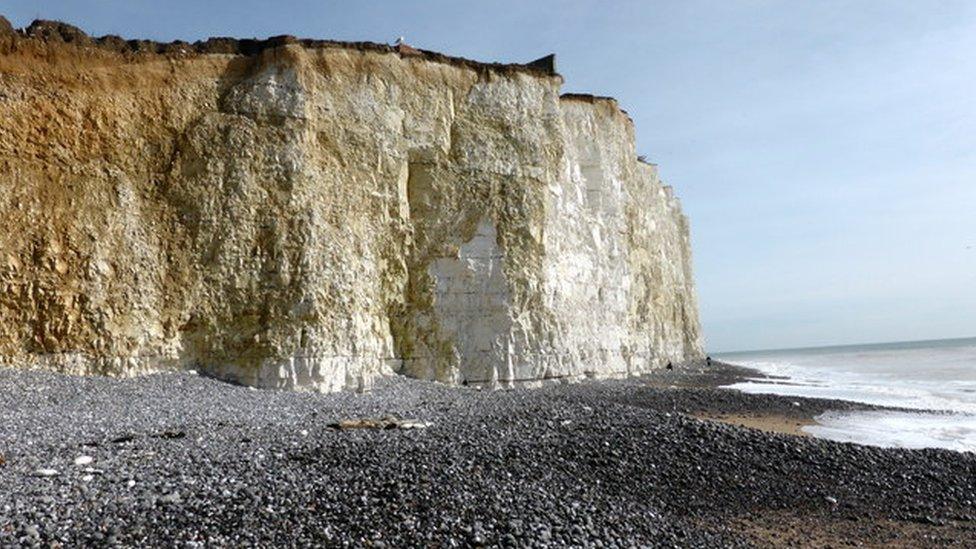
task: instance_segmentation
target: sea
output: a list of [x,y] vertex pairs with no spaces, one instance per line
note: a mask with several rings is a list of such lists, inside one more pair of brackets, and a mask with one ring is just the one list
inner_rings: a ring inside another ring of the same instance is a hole
[[805,432],[818,438],[888,447],[913,448],[942,448],[976,453],[976,338],[951,339],[713,354],[716,359],[754,369],[778,379],[755,378],[729,386],[744,392],[847,400],[904,409],[900,411],[829,412],[816,417],[817,424],[804,427]]

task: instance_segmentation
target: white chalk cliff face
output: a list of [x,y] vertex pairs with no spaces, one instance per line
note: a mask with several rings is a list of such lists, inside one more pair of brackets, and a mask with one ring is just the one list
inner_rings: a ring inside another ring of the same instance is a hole
[[611,99],[560,95],[561,77],[527,70],[504,70],[381,51],[283,44],[253,55],[198,53],[125,55],[92,46],[0,37],[0,214],[8,228],[0,233],[0,358],[7,366],[48,368],[71,373],[125,375],[165,369],[194,368],[222,378],[261,387],[333,390],[368,388],[375,376],[396,373],[451,383],[504,385],[548,379],[629,375],[700,356],[702,348],[692,276],[688,224],[670,188],[662,185],[653,166],[637,161],[632,123]]

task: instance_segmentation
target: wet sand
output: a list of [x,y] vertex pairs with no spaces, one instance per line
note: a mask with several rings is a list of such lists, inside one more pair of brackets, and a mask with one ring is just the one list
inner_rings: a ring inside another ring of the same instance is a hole
[[793,435],[798,436],[809,436],[809,434],[803,431],[804,427],[817,424],[815,418],[800,418],[790,417],[780,414],[752,414],[748,413],[732,414],[712,414],[705,412],[694,414],[696,418],[709,421],[718,421],[727,424],[755,429],[767,432]]

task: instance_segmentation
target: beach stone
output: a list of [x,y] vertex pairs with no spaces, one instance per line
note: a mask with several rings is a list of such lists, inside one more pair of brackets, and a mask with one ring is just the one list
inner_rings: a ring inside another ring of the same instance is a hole
[[432,425],[428,422],[412,419],[408,419],[397,422],[396,427],[400,429],[424,429]]
[[165,504],[172,504],[181,503],[182,499],[179,493],[174,492],[162,496],[159,498],[159,502]]
[[[972,533],[964,517],[976,499],[972,477],[975,455],[944,450],[894,450],[770,433],[698,420],[689,413],[797,413],[793,399],[697,386],[685,379],[678,390],[666,388],[682,370],[677,368],[664,377],[557,384],[535,389],[477,392],[397,376],[381,380],[370,394],[249,391],[209,378],[175,373],[114,380],[0,368],[0,431],[7,453],[26,463],[53,463],[52,447],[70,453],[76,444],[121,433],[161,433],[177,423],[192,427],[193,444],[146,434],[97,458],[107,464],[104,479],[72,482],[40,482],[9,465],[0,470],[0,547],[29,545],[23,528],[36,525],[45,543],[70,547],[105,546],[113,537],[120,546],[366,546],[379,539],[389,547],[492,545],[605,547],[626,546],[732,547],[765,546],[754,534],[774,527],[784,546],[804,546],[803,535],[828,533],[838,546],[879,546],[895,538],[909,546],[971,545]],[[314,431],[316,436],[295,435],[317,417],[415,419],[437,425],[424,433],[399,430]],[[800,399],[802,412],[817,415],[828,409],[853,409],[854,403]],[[81,391],[98,418],[78,413],[72,398],[52,400],[49,395]],[[58,429],[40,428],[53,417],[58,418]],[[573,420],[572,431],[557,427],[564,418]],[[121,395],[138,399],[136,408]]]

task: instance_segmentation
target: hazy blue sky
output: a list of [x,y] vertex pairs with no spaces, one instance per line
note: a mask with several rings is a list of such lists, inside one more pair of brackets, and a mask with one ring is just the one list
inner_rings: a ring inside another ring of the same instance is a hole
[[96,35],[194,40],[213,35],[260,37],[277,34],[387,42],[402,34],[415,46],[482,60],[525,61],[556,51],[566,90],[615,96],[636,122],[639,151],[660,164],[663,176],[675,187],[691,219],[699,300],[710,351],[976,335],[976,2],[867,0],[833,1],[498,1],[275,1],[0,0],[0,11],[19,27],[38,17],[67,20]]

